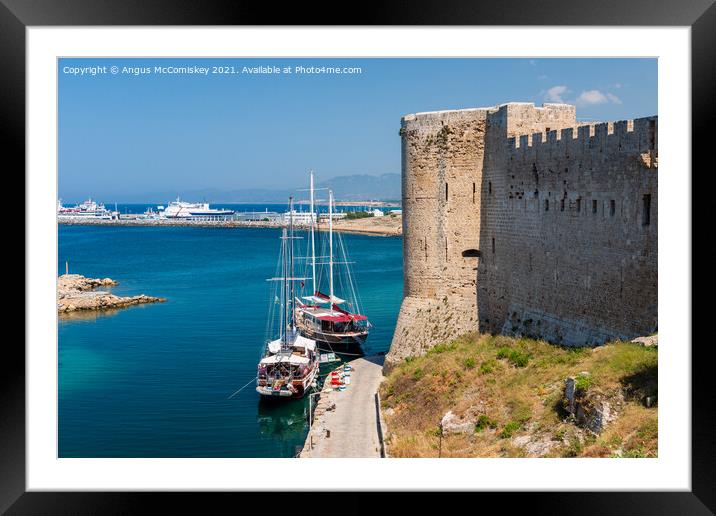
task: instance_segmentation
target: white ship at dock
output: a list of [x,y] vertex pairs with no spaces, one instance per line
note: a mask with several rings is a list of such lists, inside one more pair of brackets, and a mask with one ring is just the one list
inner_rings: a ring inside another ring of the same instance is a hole
[[114,220],[119,218],[119,213],[116,211],[109,211],[103,204],[99,204],[91,199],[89,199],[72,207],[63,206],[60,199],[57,203],[57,217],[61,220],[78,220],[95,219]]
[[174,201],[170,202],[166,208],[158,211],[161,218],[189,218],[196,217],[219,216],[227,216],[235,214],[234,210],[222,209],[211,209],[209,203],[193,203],[182,201],[178,198]]

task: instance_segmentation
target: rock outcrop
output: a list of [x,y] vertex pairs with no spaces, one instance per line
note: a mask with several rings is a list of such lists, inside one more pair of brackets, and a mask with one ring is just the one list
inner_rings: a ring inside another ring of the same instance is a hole
[[117,282],[109,278],[89,278],[76,274],[65,274],[57,278],[57,292],[58,296],[57,307],[60,314],[86,310],[100,310],[123,307],[140,304],[159,302],[163,302],[167,299],[140,294],[136,296],[124,297],[115,295],[110,292],[93,290],[99,287],[116,286]]
[[592,390],[582,386],[586,382],[587,374],[583,373],[576,378],[571,376],[565,380],[564,406],[567,412],[573,417],[576,424],[597,435],[610,423],[616,419],[624,402],[624,397],[621,391],[610,394]]
[[470,434],[475,432],[475,426],[476,422],[473,418],[466,416],[461,417],[455,414],[451,411],[448,411],[441,420],[441,429],[444,434],[459,433]]
[[640,344],[646,347],[658,346],[658,334],[654,334],[654,335],[638,337],[630,341],[634,343]]

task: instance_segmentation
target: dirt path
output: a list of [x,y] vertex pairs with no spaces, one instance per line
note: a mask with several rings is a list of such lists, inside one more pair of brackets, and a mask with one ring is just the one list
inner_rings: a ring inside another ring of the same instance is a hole
[[351,383],[344,392],[336,391],[322,393],[314,414],[315,420],[299,457],[334,458],[381,457],[381,444],[379,436],[378,413],[376,403],[376,395],[379,385],[383,378],[382,371],[384,356],[370,356],[352,361]]

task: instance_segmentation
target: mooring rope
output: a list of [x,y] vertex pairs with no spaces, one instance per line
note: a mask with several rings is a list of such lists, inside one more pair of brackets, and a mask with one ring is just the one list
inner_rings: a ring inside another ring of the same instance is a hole
[[226,399],[230,399],[240,392],[245,388],[251,383],[255,381],[257,378],[258,377],[254,377],[246,384],[231,395]]

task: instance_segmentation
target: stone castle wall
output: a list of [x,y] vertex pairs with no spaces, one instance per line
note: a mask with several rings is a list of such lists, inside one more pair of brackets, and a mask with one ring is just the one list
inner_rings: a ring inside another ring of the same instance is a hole
[[510,103],[498,107],[417,114],[404,117],[401,123],[404,239],[404,300],[387,364],[424,352],[434,344],[468,331],[481,331],[526,334],[565,344],[592,344],[612,338],[633,336],[656,330],[657,226],[657,117],[606,124],[577,124],[575,106],[552,104],[536,107],[532,104]]

